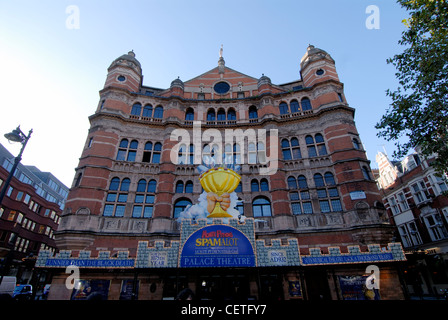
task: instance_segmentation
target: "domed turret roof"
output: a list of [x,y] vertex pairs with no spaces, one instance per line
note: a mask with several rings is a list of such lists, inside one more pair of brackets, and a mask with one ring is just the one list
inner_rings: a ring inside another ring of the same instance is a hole
[[141,65],[139,61],[135,58],[135,54],[132,49],[131,51],[130,51],[126,54],[124,54],[116,59],[112,62],[111,66],[120,61],[125,60],[134,63],[141,71]]
[[182,80],[179,79],[181,78],[178,78],[176,79],[171,82],[171,87],[170,85],[171,89],[173,87],[180,87],[183,91],[184,87],[184,84]]
[[259,87],[264,84],[269,84],[270,86],[271,82],[271,79],[263,74],[262,77],[259,78],[258,83],[258,87]]
[[301,61],[302,69],[307,62],[319,59],[324,57],[333,60],[330,55],[325,51],[312,45],[309,45],[305,54],[302,58]]

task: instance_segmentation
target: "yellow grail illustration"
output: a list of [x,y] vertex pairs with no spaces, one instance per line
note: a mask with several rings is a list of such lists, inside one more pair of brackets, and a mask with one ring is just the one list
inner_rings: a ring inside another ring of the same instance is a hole
[[[230,193],[234,191],[237,187],[242,177],[234,171],[227,168],[219,167],[217,168],[213,168],[203,173],[200,177],[200,182],[205,191],[208,193],[212,192],[219,196],[225,193]],[[206,218],[218,218],[233,217],[228,213],[221,207],[220,202],[217,201],[213,210]]]

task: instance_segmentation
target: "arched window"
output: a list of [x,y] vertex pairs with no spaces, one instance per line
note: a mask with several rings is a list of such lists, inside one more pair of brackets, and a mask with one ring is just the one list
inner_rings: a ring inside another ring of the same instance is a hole
[[118,191],[119,186],[120,182],[120,179],[118,177],[114,177],[111,181],[110,183],[109,190],[114,191]]
[[121,191],[129,191],[130,181],[130,179],[128,178],[124,178],[121,183],[120,190]]
[[236,120],[236,113],[234,109],[232,108],[231,107],[228,111],[227,116],[227,120],[233,121]]
[[154,150],[152,158],[152,163],[156,164],[160,163],[160,160],[162,148],[162,144],[158,142],[154,144]]
[[193,182],[191,181],[187,181],[185,185],[185,193],[193,193]]
[[339,194],[334,177],[334,175],[330,172],[326,172],[323,179],[321,174],[316,173],[314,176],[315,184],[318,189],[316,190],[319,201],[320,212],[323,213],[342,211],[342,205],[339,196]]
[[135,161],[135,158],[138,146],[138,141],[134,140],[129,144],[128,140],[126,139],[122,139],[120,143],[117,155],[116,160],[123,161]]
[[315,175],[314,173],[314,178],[315,186],[317,187],[321,187],[325,186],[323,178],[321,174],[317,173]]
[[281,115],[286,114],[290,113],[289,112],[289,109],[287,103],[283,102],[281,102],[279,106],[280,113]]
[[329,172],[327,172],[324,174],[325,184],[328,186],[337,184],[335,182],[335,180],[333,174]]
[[255,198],[252,204],[252,208],[253,216],[255,217],[259,217],[272,216],[271,209],[270,201],[267,198],[263,197],[259,197]]
[[299,189],[308,189],[307,181],[305,176],[301,175],[298,178],[298,185]]
[[175,192],[178,193],[183,193],[184,191],[184,185],[183,181],[179,181],[176,183],[176,187]]
[[125,205],[127,201],[129,189],[130,182],[130,178],[124,178],[120,184],[120,180],[118,177],[114,177],[111,181],[109,187],[109,192],[107,193],[106,200],[104,207],[103,214],[104,216],[108,216],[123,217],[125,210]]
[[317,153],[316,148],[314,144],[314,140],[312,136],[308,135],[305,139],[307,145],[308,155],[309,157],[313,157],[317,156]]
[[257,162],[257,152],[255,143],[252,142],[248,144],[248,163],[251,164],[256,164]]
[[297,182],[295,178],[291,176],[287,179],[288,184],[288,188],[291,189],[297,189]]
[[306,97],[302,99],[301,102],[302,110],[304,111],[313,109],[312,108],[312,106],[310,101],[308,97],[307,99]]
[[214,121],[216,120],[215,115],[215,111],[213,109],[209,109],[207,113],[207,121]]
[[362,167],[362,171],[364,178],[364,179],[368,180],[372,180],[370,175],[369,170],[366,166],[364,166]]
[[116,160],[123,161],[126,159],[127,150],[128,146],[129,143],[127,139],[122,139],[119,145],[119,147],[117,155]]
[[137,187],[137,192],[146,192],[147,187],[146,180],[144,179],[140,179],[142,180],[139,180]]
[[327,155],[327,152],[323,136],[319,133],[315,135],[316,145],[318,152],[319,156]]
[[142,116],[144,117],[148,117],[148,118],[152,117],[153,109],[152,105],[148,104],[149,105],[145,105],[143,111]]
[[154,163],[155,164],[160,163],[160,157],[162,148],[162,144],[158,142],[154,144],[150,141],[149,141],[145,143],[145,145],[143,155],[142,162],[150,163]]
[[156,191],[156,184],[157,184],[156,180],[150,180],[148,183],[147,192],[151,193],[155,193]]
[[307,145],[308,153],[308,157],[313,157],[327,155],[327,152],[324,140],[323,135],[319,133],[317,134],[316,134],[314,139],[311,135],[306,136],[305,140]]
[[194,164],[194,145],[192,144],[190,144],[189,149],[189,160],[188,164]]
[[153,207],[155,202],[156,180],[150,180],[147,184],[145,178],[138,181],[137,189],[132,214],[132,218],[148,218],[152,217],[153,211]]
[[353,138],[352,142],[353,141],[354,148],[360,150],[361,148],[361,146],[359,142],[356,138]]
[[249,109],[249,119],[256,119],[258,118],[258,114],[256,106],[250,106]]
[[131,115],[140,116],[141,114],[141,104],[139,103],[135,103],[132,107],[131,111]]
[[241,181],[240,181],[236,189],[235,188],[235,192],[242,192],[243,190],[242,189],[242,185]]
[[283,156],[283,160],[291,160],[292,158],[291,154],[290,145],[289,141],[287,139],[283,139],[281,142],[282,152]]
[[259,192],[259,185],[258,180],[254,179],[251,182],[251,192]]
[[174,209],[174,218],[178,218],[182,212],[186,209],[187,206],[191,206],[192,204],[192,203],[189,199],[181,198],[183,199],[179,199],[175,202]]
[[282,139],[281,143],[283,158],[284,160],[301,159],[302,157],[300,149],[299,142],[297,138],[293,137],[290,142],[286,139]]
[[269,185],[267,180],[263,178],[262,180],[261,178],[260,185],[260,190],[263,191],[269,191]]
[[220,121],[225,121],[226,119],[226,115],[224,109],[219,109],[217,115],[217,120]]
[[157,106],[154,110],[154,118],[162,119],[163,117],[163,107],[161,106]]
[[135,161],[138,145],[138,141],[134,140],[130,142],[129,150],[127,156],[127,161]]
[[290,104],[290,107],[291,113],[296,113],[300,111],[300,107],[298,101],[296,100],[292,100]]
[[188,121],[193,121],[194,119],[194,110],[192,108],[188,108],[185,115],[185,120]]
[[235,143],[233,146],[233,163],[236,164],[241,164],[241,150],[240,145]]

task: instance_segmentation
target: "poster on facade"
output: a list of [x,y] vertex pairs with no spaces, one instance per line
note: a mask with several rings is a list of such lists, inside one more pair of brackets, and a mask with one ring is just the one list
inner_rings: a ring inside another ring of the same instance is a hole
[[252,245],[247,237],[241,232],[235,228],[224,225],[212,225],[200,229],[193,233],[186,241],[182,249],[180,257],[180,267],[252,267],[256,266],[255,254]]
[[366,280],[369,276],[338,276],[342,297],[343,300],[380,300],[379,290],[375,289],[369,290],[366,285]]
[[136,300],[138,299],[139,281],[140,280],[137,280],[135,288],[135,294],[134,291],[134,280],[130,279],[126,280],[122,280],[122,284],[120,294],[119,300]]
[[289,284],[288,285],[289,296],[292,297],[297,298],[302,297],[301,287],[300,285],[300,281],[296,280],[294,281],[288,281]]
[[77,280],[71,296],[71,300],[107,300],[109,291],[110,280]]

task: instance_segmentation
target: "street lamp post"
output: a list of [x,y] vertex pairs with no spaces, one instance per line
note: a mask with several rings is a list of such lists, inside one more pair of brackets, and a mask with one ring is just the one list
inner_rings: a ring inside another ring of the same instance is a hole
[[18,142],[22,143],[22,147],[19,153],[15,158],[13,166],[11,169],[6,181],[3,185],[2,192],[1,190],[0,197],[0,206],[2,203],[5,195],[9,186],[9,184],[11,180],[20,161],[21,161],[23,152],[28,141],[33,131],[32,128],[29,132],[27,137],[20,129],[20,125],[16,129],[9,133],[4,135],[7,139],[14,142]]
[[[9,133],[4,135],[9,141],[20,142],[22,145],[21,149],[19,153],[15,158],[14,163],[10,171],[6,181],[4,183],[0,195],[0,207],[7,191],[11,180],[20,161],[21,161],[23,152],[28,141],[33,131],[32,128],[26,136],[20,129],[20,125],[16,129]],[[12,259],[12,253],[13,249],[11,249],[7,256],[3,267],[3,271],[0,277],[0,284],[1,284],[5,275],[7,267]]]

